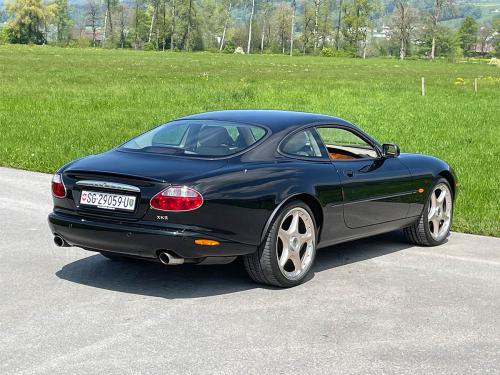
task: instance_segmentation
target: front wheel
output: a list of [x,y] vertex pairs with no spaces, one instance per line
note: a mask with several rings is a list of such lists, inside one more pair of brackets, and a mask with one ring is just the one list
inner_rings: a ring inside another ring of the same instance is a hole
[[251,278],[257,282],[282,287],[293,287],[303,282],[309,273],[314,262],[316,251],[316,237],[317,231],[314,216],[308,206],[300,201],[292,201],[280,210],[273,222],[262,245],[257,252],[244,257],[244,265]]
[[422,214],[418,221],[412,225],[404,229],[404,232],[409,241],[420,246],[436,246],[444,243],[449,235],[452,220],[453,208],[453,197],[451,187],[446,179],[440,178],[433,187],[425,206]]

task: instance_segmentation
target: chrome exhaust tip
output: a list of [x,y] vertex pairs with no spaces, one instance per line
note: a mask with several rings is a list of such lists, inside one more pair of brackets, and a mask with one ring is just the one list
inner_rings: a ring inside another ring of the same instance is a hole
[[159,253],[158,258],[161,263],[165,265],[179,265],[184,263],[184,259],[182,258],[177,257],[167,252],[163,251]]
[[55,235],[53,240],[55,245],[59,247],[68,247],[70,246],[61,236],[57,235]]

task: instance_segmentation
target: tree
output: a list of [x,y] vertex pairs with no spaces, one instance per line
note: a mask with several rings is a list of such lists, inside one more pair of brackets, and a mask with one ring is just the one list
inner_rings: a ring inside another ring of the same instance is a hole
[[126,36],[127,21],[128,13],[128,9],[125,4],[121,3],[117,8],[117,9],[119,13],[119,29],[120,33],[119,38],[119,43],[121,49],[125,48]]
[[92,46],[96,48],[96,39],[98,19],[100,18],[100,14],[101,4],[97,2],[99,0],[88,0],[87,7],[87,20],[90,24],[92,31]]
[[302,45],[302,54],[306,54],[310,41],[314,39],[314,24],[315,12],[311,3],[306,1],[304,4],[303,8],[302,23],[301,27],[302,31],[301,35]]
[[231,13],[233,2],[229,0],[227,4],[227,10],[225,13],[223,31],[222,35],[220,40],[219,49],[221,52],[223,50],[228,26],[231,19]]
[[435,57],[436,43],[436,37],[438,22],[444,10],[451,8],[454,4],[454,0],[433,0],[433,5],[431,9],[430,15],[431,27],[431,36],[432,40],[430,57],[433,61]]
[[492,23],[492,27],[496,33],[495,39],[494,41],[496,54],[499,58],[500,56],[500,16],[499,18],[495,18]]
[[72,23],[69,13],[69,7],[68,0],[55,0],[54,2],[48,5],[47,9],[51,15],[56,26],[57,34],[57,42],[68,42],[70,35],[70,30]]
[[316,52],[318,47],[319,23],[319,13],[321,4],[321,0],[314,0],[315,9],[314,26],[313,36],[314,38],[314,52]]
[[353,0],[352,3],[346,5],[344,9],[344,15],[343,19],[344,27],[343,33],[347,43],[347,49],[354,55],[359,54],[360,48],[360,43],[363,42],[362,56],[365,57],[366,49],[368,27],[370,23],[370,15],[375,9],[374,5],[371,0]]
[[342,19],[342,15],[343,1],[341,0],[339,0],[338,11],[338,18],[337,29],[335,39],[335,44],[336,50],[339,50],[340,44],[340,34]]
[[286,46],[286,41],[289,40],[291,27],[292,10],[289,4],[284,3],[280,3],[276,8],[273,14],[273,28],[275,32],[275,36],[277,40],[280,47],[282,53],[285,54]]
[[7,32],[11,43],[30,43],[41,44],[46,42],[45,31],[45,27],[46,12],[42,4],[41,0],[16,0],[11,3],[7,3],[6,8],[7,14],[11,17],[7,23]]
[[250,54],[251,45],[252,33],[252,28],[253,18],[255,10],[255,0],[252,0],[251,13],[250,12],[249,25],[248,39],[247,50],[247,54]]
[[457,33],[449,27],[438,25],[435,31],[428,29],[420,40],[421,50],[425,51],[425,53],[430,55],[433,39],[435,42],[435,49],[434,51],[435,57],[446,57],[449,61],[454,61],[463,55],[463,53],[459,43]]
[[401,61],[405,58],[407,51],[407,47],[410,41],[410,35],[414,27],[415,17],[416,16],[415,11],[410,2],[410,0],[395,0],[395,6],[393,14],[393,20],[395,28],[395,34],[398,40],[399,44],[399,54]]
[[459,35],[460,45],[463,50],[465,55],[470,55],[470,54],[478,39],[478,32],[479,28],[477,23],[473,17],[467,16],[463,22],[458,32]]
[[[112,14],[117,4],[118,0],[106,0],[105,4],[106,8],[105,18],[104,23],[104,30],[102,43],[104,47],[107,40],[108,35],[109,36],[111,43],[112,47],[114,44],[114,34],[113,29]],[[109,29],[109,34],[108,31],[108,27]]]
[[488,45],[490,41],[494,41],[495,35],[495,31],[492,24],[487,24],[481,27],[480,27],[478,35],[478,40],[477,40],[480,48],[480,52],[483,56],[484,55],[488,52]]
[[261,10],[260,12],[262,20],[261,38],[260,47],[260,52],[263,53],[264,51],[264,45],[266,33],[266,29],[269,25],[269,23],[268,19],[270,14],[271,14],[273,6],[271,0],[263,0],[265,1],[261,1],[261,7],[260,5]]
[[333,23],[330,18],[332,16],[334,8],[334,0],[323,0],[323,4],[320,10],[320,23],[318,32],[319,32],[321,43],[320,47],[324,47],[327,42],[332,31]]
[[293,45],[294,37],[295,21],[296,5],[296,1],[294,0],[291,1],[292,15],[291,23],[290,40],[290,56],[293,56]]

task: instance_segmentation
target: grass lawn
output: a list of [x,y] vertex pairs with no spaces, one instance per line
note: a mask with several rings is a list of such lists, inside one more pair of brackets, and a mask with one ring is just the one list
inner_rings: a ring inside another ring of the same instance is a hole
[[[343,59],[311,57],[265,56],[255,55],[247,56],[201,53],[192,54],[109,50],[86,50],[45,47],[0,46],[0,165],[47,172],[52,172],[68,161],[88,154],[101,152],[149,128],[178,116],[209,110],[237,108],[265,108],[299,110],[335,115],[356,123],[380,141],[398,143],[403,151],[431,154],[450,162],[460,178],[460,193],[455,213],[454,230],[473,233],[500,236],[500,68],[480,63],[465,63],[451,64],[443,62],[405,61],[386,59]],[[420,97],[420,80],[423,75],[426,80],[427,96]],[[472,88],[474,77],[479,77],[477,95]]]

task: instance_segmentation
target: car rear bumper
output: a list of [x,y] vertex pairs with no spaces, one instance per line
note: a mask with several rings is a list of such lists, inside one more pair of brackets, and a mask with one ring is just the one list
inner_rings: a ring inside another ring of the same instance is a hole
[[[104,251],[147,258],[156,258],[160,249],[173,253],[182,258],[200,258],[221,256],[223,257],[243,255],[251,253],[257,250],[257,246],[239,243],[208,235],[191,230],[187,227],[157,227],[138,222],[130,223],[101,221],[57,212],[51,212],[48,217],[49,226],[53,234],[61,237],[70,245],[94,251]],[[197,245],[193,242],[197,239],[217,240],[220,244],[216,246],[209,246]]]

